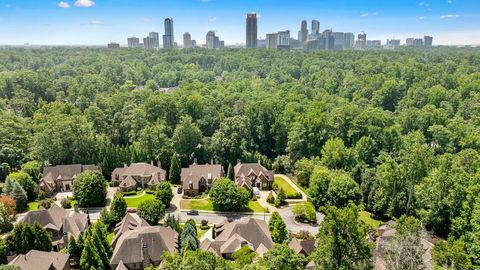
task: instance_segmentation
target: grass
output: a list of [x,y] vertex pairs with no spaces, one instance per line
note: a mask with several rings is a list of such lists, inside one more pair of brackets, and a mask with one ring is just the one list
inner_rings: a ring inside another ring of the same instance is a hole
[[107,240],[109,244],[112,242],[114,236],[114,232],[110,232],[107,236]]
[[143,190],[139,191],[138,191],[122,192],[122,193],[125,198],[129,197],[138,196],[139,196],[145,191]]
[[301,190],[306,194],[308,195],[307,188],[304,187],[300,185],[297,181],[296,176],[295,178],[291,178],[292,182]]
[[181,200],[180,203],[180,208],[183,209],[206,210],[204,211],[213,211],[213,205],[210,200],[206,199],[201,199],[203,200]]
[[34,202],[29,202],[27,205],[27,210],[26,208],[27,213],[29,211],[33,211],[38,210],[39,204],[40,203],[36,201]]
[[[208,199],[203,199],[201,200],[181,200],[180,203],[180,208],[183,209],[191,209],[203,211],[214,211],[213,205],[211,201]],[[242,212],[253,212],[262,213],[264,212],[264,208],[262,207],[258,201],[249,201],[247,209],[242,210]]]
[[277,176],[274,178],[274,182],[278,187],[279,189],[282,188],[287,196],[288,197],[294,196],[298,194],[298,192],[286,181],[282,178]]
[[364,222],[368,228],[372,228],[376,230],[377,230],[380,225],[384,223],[384,221],[380,218],[376,217],[372,214],[366,211],[360,211],[359,216],[359,220],[360,220]]
[[200,238],[204,235],[205,235],[205,234],[208,230],[209,229],[205,230],[200,229],[200,225],[195,226],[197,227],[197,237]]
[[139,204],[147,200],[154,199],[155,197],[154,195],[150,194],[146,194],[140,197],[130,198],[132,197],[124,197],[125,200],[128,208],[137,208]]

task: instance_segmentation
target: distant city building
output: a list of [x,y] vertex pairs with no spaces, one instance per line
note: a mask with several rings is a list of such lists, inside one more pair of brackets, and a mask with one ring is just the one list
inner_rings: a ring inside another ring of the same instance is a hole
[[301,23],[301,28],[299,37],[299,41],[303,44],[307,41],[308,36],[307,21],[305,20],[304,19]]
[[193,48],[197,47],[197,43],[196,40],[192,40],[191,42],[192,44],[192,48]]
[[320,22],[317,20],[312,20],[312,24],[311,35],[319,35],[320,31]]
[[414,45],[414,43],[415,39],[413,38],[407,38],[406,41],[405,45],[411,47],[415,46]]
[[189,32],[185,32],[183,35],[183,48],[187,48],[186,49],[194,47],[192,45],[192,43],[191,36]]
[[165,34],[164,36],[163,34],[163,48],[173,48],[174,46],[174,38],[173,19],[171,18],[165,18],[164,22]]
[[224,41],[221,41],[218,36],[215,35],[215,31],[211,30],[213,31],[209,31],[206,36],[206,48],[209,49],[216,49],[223,48],[224,46]]
[[108,43],[107,46],[108,49],[116,49],[120,48],[120,45],[119,44],[115,42],[110,42],[112,43]]
[[157,32],[150,32],[149,35],[151,46],[151,48],[155,49],[159,49],[160,48],[159,41],[159,33]]
[[257,33],[257,14],[255,13],[249,13],[247,14],[246,23],[246,48],[257,48],[258,46]]
[[414,41],[414,47],[423,47],[424,43],[423,45],[423,39],[421,38],[415,38]]
[[146,36],[148,37],[143,38],[143,42],[145,50],[146,49],[153,49],[154,47],[154,41],[149,37],[151,36]]
[[372,49],[377,49],[381,48],[381,40],[366,40],[365,47],[365,48]]
[[324,48],[327,50],[333,50],[335,45],[335,39],[332,34],[332,30],[330,29],[328,29],[323,32]]
[[139,38],[135,37],[132,37],[127,39],[129,49],[130,48],[136,48],[140,47],[140,42]]
[[306,42],[303,46],[304,50],[310,51],[313,50],[317,50],[322,49],[326,46],[324,44],[324,39],[322,38],[318,38],[316,39],[311,39]]
[[355,37],[353,33],[344,33],[344,49],[350,49],[354,48]]
[[394,49],[400,46],[400,40],[398,39],[387,39],[386,44],[386,48],[389,49]]
[[276,49],[277,47],[278,34],[276,33],[271,33],[266,35],[266,48],[269,49]]
[[298,40],[292,37],[290,39],[290,49],[302,49],[304,45]]
[[342,50],[344,49],[345,33],[343,32],[333,32],[332,35],[334,39],[334,49],[337,50]]
[[266,48],[266,40],[264,39],[260,39],[262,38],[258,39],[258,42],[257,47],[260,48]]
[[356,48],[359,49],[364,49],[366,44],[366,40],[367,36],[365,32],[364,33],[363,31],[359,33],[357,39],[356,44]]
[[286,50],[290,50],[290,31],[288,30],[286,31],[281,31],[277,33],[277,49]]
[[433,43],[433,37],[431,36],[424,36],[424,46],[427,47],[431,47]]

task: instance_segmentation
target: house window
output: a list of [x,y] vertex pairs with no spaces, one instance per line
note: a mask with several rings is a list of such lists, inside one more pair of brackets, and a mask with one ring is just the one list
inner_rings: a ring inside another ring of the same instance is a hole
[[70,191],[70,186],[71,185],[67,184],[65,186],[66,191]]

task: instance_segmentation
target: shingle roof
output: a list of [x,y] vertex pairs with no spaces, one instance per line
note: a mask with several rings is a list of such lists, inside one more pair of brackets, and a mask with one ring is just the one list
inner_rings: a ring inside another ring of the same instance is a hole
[[48,182],[54,182],[54,180],[59,179],[59,177],[63,180],[70,180],[77,176],[83,172],[88,171],[101,171],[100,167],[96,165],[89,165],[75,164],[70,165],[61,165],[46,167],[44,167],[43,171],[43,175],[42,179]]
[[116,268],[114,269],[117,270],[130,270],[124,265],[123,261],[120,261],[120,262]]
[[296,253],[301,253],[307,255],[305,256],[309,256],[312,253],[315,248],[315,244],[316,244],[315,240],[298,240],[295,238],[294,238],[290,241],[289,246],[289,247],[293,249]]
[[149,226],[147,222],[142,219],[138,220],[132,215],[129,213],[127,213],[122,220],[122,221],[117,224],[116,225],[114,229],[115,234],[113,238],[111,244],[114,248],[116,244],[121,235],[127,231],[136,229],[137,227],[148,226]]
[[[178,242],[177,244],[178,233],[169,227],[157,226],[147,226],[143,227],[139,227],[133,230],[129,230],[123,233],[118,240],[115,246],[110,263],[113,266],[118,265],[121,261],[126,264],[137,263],[142,263],[147,256],[153,260],[160,260],[160,257],[164,251],[173,252],[177,250]],[[144,246],[147,247],[148,254],[144,254]]]
[[23,270],[48,270],[53,269],[51,268],[60,270],[64,268],[67,263],[69,259],[69,254],[65,254],[56,252],[47,252],[35,250],[31,250],[25,255],[19,255],[8,264],[10,265],[18,267]]
[[223,176],[223,169],[222,165],[216,164],[205,164],[203,165],[193,164],[186,168],[182,168],[181,173],[181,178],[183,189],[190,189],[190,182],[193,186],[192,190],[193,189],[199,189],[199,183],[201,179],[203,179],[208,182],[209,178],[213,182],[218,178]]
[[257,176],[257,177],[262,175],[265,176],[266,180],[271,181],[275,180],[274,179],[274,172],[269,170],[268,170],[260,164],[258,163],[237,163],[234,168],[235,178],[240,178],[243,174],[243,177]]
[[216,232],[217,236],[213,242],[202,243],[201,248],[204,250],[214,250],[218,254],[231,253],[247,243],[253,250],[258,250],[264,253],[265,250],[272,248],[273,242],[267,225],[265,221],[250,217],[248,217],[241,220],[228,223],[227,221],[216,225]]
[[[121,181],[120,186],[125,187],[130,187],[136,185],[137,182],[143,181],[149,185],[155,185],[162,181],[166,180],[166,171],[158,167],[145,163],[132,163],[129,167],[117,168],[112,172],[112,180],[117,181]],[[115,176],[118,176],[118,180],[115,179]]]

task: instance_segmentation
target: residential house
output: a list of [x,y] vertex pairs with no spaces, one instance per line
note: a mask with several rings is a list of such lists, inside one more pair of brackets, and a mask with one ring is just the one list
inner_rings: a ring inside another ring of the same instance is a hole
[[120,236],[115,235],[113,243],[114,248],[110,263],[111,269],[127,269],[132,270],[143,269],[150,265],[158,266],[161,262],[161,256],[165,251],[173,253],[178,250],[178,233],[169,227],[157,226],[150,226],[141,220],[137,220],[128,214],[126,215],[130,217],[126,217],[115,227],[116,234],[120,234]]
[[44,167],[43,172],[43,177],[39,181],[39,189],[45,192],[49,196],[51,196],[57,192],[67,191],[71,191],[73,188],[73,183],[76,177],[82,173],[86,171],[94,171],[101,172],[101,168],[96,165],[88,165],[74,164],[72,165],[63,165]]
[[260,162],[256,163],[248,163],[242,164],[239,160],[234,168],[235,179],[236,185],[244,187],[250,190],[255,186],[261,190],[271,190],[274,179],[274,172],[267,169],[260,164]]
[[127,213],[122,220],[122,221],[117,224],[116,225],[114,229],[114,235],[111,245],[114,249],[118,240],[126,231],[133,230],[140,227],[151,226],[144,219],[138,218],[138,219],[129,213]]
[[218,164],[208,164],[200,165],[195,162],[187,168],[182,168],[181,173],[181,184],[183,188],[184,194],[188,196],[194,196],[199,194],[206,190],[210,189],[213,183],[219,178],[224,176],[224,171],[222,165]]
[[34,250],[30,250],[27,254],[23,255],[23,254],[19,255],[10,262],[9,265],[17,267],[23,270],[70,270],[69,258],[69,254],[67,254],[56,252],[49,252]]
[[158,184],[162,181],[166,181],[166,171],[152,164],[142,163],[134,163],[129,166],[126,166],[122,168],[116,168],[112,173],[112,182],[114,185],[119,187],[121,191],[130,191],[136,189],[137,187],[155,189]]
[[50,233],[52,240],[52,245],[55,250],[59,250],[67,245],[68,237],[71,235],[76,238],[88,228],[90,222],[87,214],[81,213],[79,212],[77,206],[74,211],[68,211],[64,209],[56,204],[53,204],[49,209],[42,209],[28,212],[21,221],[30,224],[37,222]]
[[[390,243],[394,237],[396,233],[396,229],[395,228],[396,222],[390,221],[385,224],[380,226],[378,230],[379,236],[376,240],[376,247],[373,258],[374,262],[374,270],[386,270],[387,266],[384,259],[386,255],[388,247]],[[422,237],[421,243],[423,247],[423,253],[422,257],[425,268],[423,269],[429,270],[433,269],[432,251],[434,244],[429,234],[425,232]]]
[[208,239],[204,240],[201,244],[200,248],[205,251],[209,251],[226,258],[230,257],[234,252],[247,245],[260,256],[263,256],[267,251],[273,247],[273,243],[267,223],[265,221],[251,217],[248,217],[241,220],[232,222],[226,221],[214,226],[214,233],[215,237],[213,241]]
[[[316,240],[312,239],[303,240],[299,240],[295,238],[294,238],[289,242],[288,246],[297,253],[302,254],[307,258],[312,254],[316,246]],[[309,261],[307,265],[306,264],[306,269],[314,269],[315,265],[314,261]]]

